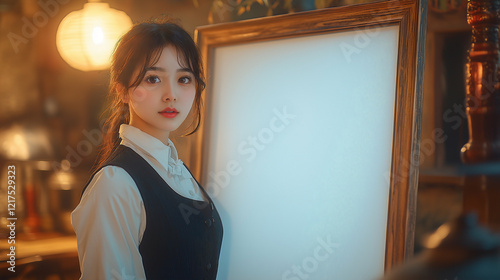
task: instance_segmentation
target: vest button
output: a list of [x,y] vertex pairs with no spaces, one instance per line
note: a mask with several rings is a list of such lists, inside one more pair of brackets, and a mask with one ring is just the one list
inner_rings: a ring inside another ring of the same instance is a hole
[[205,223],[207,227],[211,227],[212,225],[212,219],[210,218],[206,220],[205,219]]
[[210,270],[212,266],[211,263],[209,263],[206,265],[206,269],[209,270]]

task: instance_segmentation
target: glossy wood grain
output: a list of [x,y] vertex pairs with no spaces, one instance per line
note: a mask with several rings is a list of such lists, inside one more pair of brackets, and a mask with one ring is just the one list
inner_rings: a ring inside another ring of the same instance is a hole
[[472,43],[468,56],[466,82],[466,103],[468,120],[469,140],[461,150],[462,159],[465,163],[500,162],[500,94],[498,87],[500,80],[498,70],[500,62],[499,28],[500,22],[500,0],[468,0],[467,19],[472,28]]
[[[304,36],[388,26],[399,26],[399,39],[397,77],[391,174],[387,177],[390,183],[385,264],[386,270],[401,262],[413,253],[413,243],[415,222],[420,128],[421,101],[422,101],[421,89],[423,73],[423,54],[426,6],[417,0],[405,0],[401,1],[385,1],[367,4],[341,7],[257,19],[238,22],[200,27],[194,33],[202,55],[207,77],[211,76],[210,67],[213,61],[213,53],[215,48],[223,46]],[[191,169],[197,178],[201,178],[205,169],[202,158],[206,155],[203,143],[204,135],[210,130],[209,123],[203,122],[199,133],[195,136],[191,161]],[[211,108],[210,92],[206,91],[204,98],[205,108]]]

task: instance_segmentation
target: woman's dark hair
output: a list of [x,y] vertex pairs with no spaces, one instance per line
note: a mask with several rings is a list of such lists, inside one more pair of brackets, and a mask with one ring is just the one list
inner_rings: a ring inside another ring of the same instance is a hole
[[[123,94],[127,94],[129,88],[137,87],[144,78],[147,68],[153,66],[158,61],[163,50],[167,46],[174,46],[177,51],[179,64],[191,70],[196,80],[196,92],[193,109],[196,116],[193,121],[194,129],[185,135],[192,135],[198,128],[201,121],[201,94],[205,87],[202,63],[197,46],[189,34],[181,27],[175,23],[164,19],[159,19],[136,24],[119,40],[114,52],[110,72],[109,106],[107,111],[109,115],[103,126],[103,139],[95,168],[101,167],[109,158],[120,142],[118,133],[120,125],[129,122],[130,118],[128,104],[122,101]],[[133,78],[133,74],[139,68],[139,74]]]

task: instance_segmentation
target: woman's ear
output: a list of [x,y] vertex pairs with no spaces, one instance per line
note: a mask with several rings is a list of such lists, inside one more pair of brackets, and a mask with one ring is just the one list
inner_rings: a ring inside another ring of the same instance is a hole
[[123,103],[129,103],[129,96],[128,92],[124,86],[122,84],[118,83],[116,87],[116,90],[120,97]]

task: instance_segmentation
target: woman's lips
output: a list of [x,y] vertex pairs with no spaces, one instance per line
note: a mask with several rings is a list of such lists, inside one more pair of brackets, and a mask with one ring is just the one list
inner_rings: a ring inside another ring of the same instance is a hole
[[159,114],[167,118],[174,118],[178,113],[178,111],[174,108],[166,107],[168,108],[166,108],[159,112]]

